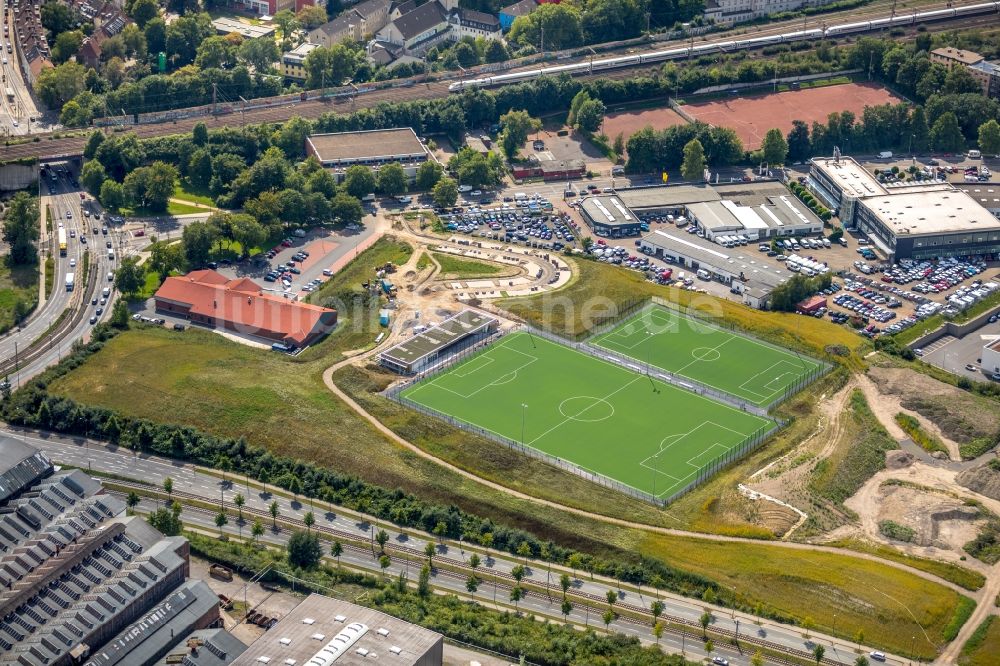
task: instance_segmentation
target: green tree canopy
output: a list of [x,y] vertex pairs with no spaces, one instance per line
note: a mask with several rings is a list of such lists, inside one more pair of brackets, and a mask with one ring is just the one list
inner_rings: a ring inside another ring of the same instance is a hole
[[10,261],[16,265],[34,264],[37,260],[37,249],[35,244],[39,237],[40,212],[37,198],[29,195],[25,192],[18,192],[11,200],[3,222],[3,239],[10,247]]
[[451,207],[455,205],[458,197],[458,184],[453,178],[445,177],[439,180],[432,190],[432,197],[436,205],[440,207]]
[[406,190],[407,180],[405,172],[402,166],[397,162],[392,162],[381,167],[378,172],[377,182],[379,191],[386,195],[395,196],[403,194]]
[[761,151],[764,162],[768,165],[783,165],[787,158],[789,150],[789,145],[779,129],[771,129],[767,131],[763,140]]
[[304,531],[296,531],[291,536],[287,544],[287,554],[289,563],[294,566],[308,569],[315,567],[319,563],[323,553],[318,536]]
[[683,153],[683,161],[681,167],[681,174],[685,180],[694,181],[702,181],[706,162],[704,149],[699,139],[693,139],[684,146]]
[[1000,123],[995,119],[991,119],[979,126],[978,135],[978,145],[981,151],[985,155],[989,155],[996,156],[1000,155]]

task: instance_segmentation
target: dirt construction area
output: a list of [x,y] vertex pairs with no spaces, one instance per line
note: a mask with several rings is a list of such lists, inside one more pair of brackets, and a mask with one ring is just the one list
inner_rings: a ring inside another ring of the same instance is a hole
[[[848,83],[839,85],[743,97],[734,96],[730,98],[708,102],[686,104],[682,109],[696,120],[715,126],[729,127],[735,130],[748,151],[760,148],[764,136],[769,129],[778,128],[785,134],[791,131],[793,120],[801,120],[811,126],[813,121],[825,122],[829,114],[836,111],[850,111],[860,117],[865,107],[903,101],[881,86],[867,83]],[[615,135],[608,130],[609,137]]]
[[647,126],[660,130],[673,126],[685,124],[686,120],[670,108],[662,108],[646,109],[635,111],[627,111],[611,112],[606,115],[603,128],[604,133],[612,139],[621,133],[626,141],[629,136]]

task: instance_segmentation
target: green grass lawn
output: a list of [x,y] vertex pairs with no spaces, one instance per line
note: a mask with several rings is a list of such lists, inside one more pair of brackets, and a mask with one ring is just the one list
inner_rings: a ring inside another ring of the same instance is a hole
[[38,265],[9,267],[5,257],[0,263],[0,333],[9,329],[15,324],[15,307],[19,301],[25,313],[29,312],[37,306],[39,292],[38,285]]
[[200,213],[207,213],[211,212],[204,208],[190,204],[172,201],[168,201],[166,212],[160,211],[154,211],[144,208],[123,208],[119,211],[123,216],[141,218],[158,217],[166,215],[173,216]]
[[458,257],[443,253],[432,253],[434,258],[441,266],[441,274],[458,278],[468,278],[492,276],[504,271],[503,267],[495,264]]
[[963,647],[958,662],[960,666],[995,666],[1000,663],[1000,623],[996,615],[990,615],[979,626]]
[[214,199],[207,190],[202,190],[193,186],[184,179],[178,179],[175,186],[174,197],[175,198],[212,207],[216,206]]
[[753,434],[766,432],[774,423],[558,344],[524,333],[514,333],[444,372],[403,390],[403,397],[481,429],[496,434],[657,497],[667,499],[708,475],[713,465],[744,445]]
[[638,313],[610,331],[597,337],[593,344],[637,361],[738,397],[758,406],[765,406],[781,398],[823,367],[816,361],[689,318],[674,310],[657,306]]

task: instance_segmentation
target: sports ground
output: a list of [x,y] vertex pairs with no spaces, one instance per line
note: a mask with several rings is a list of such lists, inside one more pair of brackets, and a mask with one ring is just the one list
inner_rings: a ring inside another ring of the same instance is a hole
[[732,395],[758,406],[766,406],[779,399],[793,386],[823,368],[819,362],[689,318],[674,310],[656,306],[637,314],[609,332],[596,337],[591,344],[633,359],[641,364],[650,366]]
[[658,498],[668,498],[697,480],[702,469],[772,428],[773,422],[534,335],[522,332],[510,334],[473,356],[436,375],[402,390],[403,398],[467,424],[529,447]]

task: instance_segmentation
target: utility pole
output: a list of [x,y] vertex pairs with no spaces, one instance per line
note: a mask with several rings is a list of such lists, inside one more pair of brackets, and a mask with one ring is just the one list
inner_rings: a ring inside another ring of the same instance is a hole
[[214,116],[217,112],[217,83],[213,82],[212,87],[212,105],[213,109],[212,110]]
[[544,47],[544,26],[540,26],[540,36],[541,34],[540,43],[540,50],[543,54],[545,50]]

